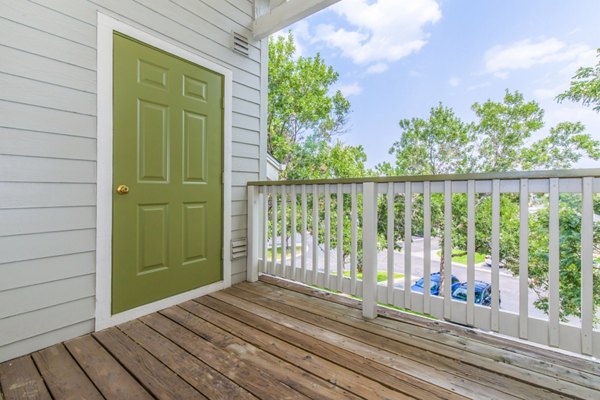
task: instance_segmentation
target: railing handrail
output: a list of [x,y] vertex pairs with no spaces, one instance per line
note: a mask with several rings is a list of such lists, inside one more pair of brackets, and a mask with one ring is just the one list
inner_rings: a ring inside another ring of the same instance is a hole
[[377,183],[400,182],[424,182],[447,181],[488,180],[542,179],[555,178],[569,178],[600,177],[600,168],[588,168],[584,169],[545,170],[529,171],[517,171],[489,173],[453,174],[431,175],[413,175],[384,177],[380,176],[374,177],[349,178],[329,179],[299,180],[267,181],[251,181],[246,184],[249,186],[287,186],[300,185],[323,184],[340,184],[363,183],[370,182]]

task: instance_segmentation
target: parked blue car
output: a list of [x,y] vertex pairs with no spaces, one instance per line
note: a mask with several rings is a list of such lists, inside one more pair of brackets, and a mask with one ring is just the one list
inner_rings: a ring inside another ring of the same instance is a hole
[[[481,281],[476,280],[474,283],[474,288],[475,296],[474,303],[484,306],[491,306],[491,284]],[[467,298],[467,289],[468,285],[465,281],[464,283],[460,284],[457,288],[453,290],[452,297],[453,299],[466,302]],[[499,299],[499,303],[502,301]]]
[[[430,278],[430,295],[439,295],[440,287],[440,275],[439,271],[434,273],[431,273]],[[423,277],[418,280],[411,286],[411,290],[415,292],[424,293],[424,279]],[[458,278],[452,275],[451,279],[452,281],[452,285],[451,289],[453,293],[460,285],[460,282]]]

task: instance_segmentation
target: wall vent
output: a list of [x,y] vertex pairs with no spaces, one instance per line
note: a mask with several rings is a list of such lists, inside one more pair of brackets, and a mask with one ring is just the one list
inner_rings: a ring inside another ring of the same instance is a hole
[[241,238],[239,239],[235,239],[231,240],[231,259],[233,260],[247,256],[247,239],[245,238]]
[[233,42],[233,51],[247,57],[249,56],[249,43],[248,38],[236,32],[232,32]]

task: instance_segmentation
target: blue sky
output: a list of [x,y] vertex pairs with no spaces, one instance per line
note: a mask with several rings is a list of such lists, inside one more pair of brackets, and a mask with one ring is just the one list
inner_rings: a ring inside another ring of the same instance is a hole
[[[351,99],[352,111],[348,132],[341,139],[348,144],[365,146],[369,166],[394,158],[387,153],[389,148],[400,136],[398,121],[403,118],[426,117],[431,107],[441,101],[465,120],[472,120],[471,104],[489,99],[501,100],[506,88],[521,91],[527,100],[537,100],[546,111],[543,133],[560,121],[582,121],[595,138],[600,139],[600,115],[578,104],[569,103],[557,104],[553,97],[568,87],[569,80],[578,66],[596,64],[595,49],[600,47],[600,0],[350,0],[343,1],[292,26],[300,55],[311,56],[318,53],[341,74],[337,87]],[[599,163],[584,159],[576,167],[596,167]]]

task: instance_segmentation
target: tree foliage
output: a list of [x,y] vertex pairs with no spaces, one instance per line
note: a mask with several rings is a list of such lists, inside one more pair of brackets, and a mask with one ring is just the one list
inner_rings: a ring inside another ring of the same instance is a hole
[[302,171],[306,171],[306,157],[308,149],[327,152],[334,136],[344,132],[350,110],[350,102],[339,90],[331,94],[332,86],[338,81],[338,73],[321,58],[318,54],[314,57],[295,57],[296,49],[291,31],[287,37],[281,36],[269,41],[269,71],[268,116],[267,120],[268,130],[268,150],[272,155],[286,166],[283,178],[288,178],[287,173],[295,173],[295,178],[301,178]]
[[[321,58],[318,54],[314,57],[296,57],[294,39],[291,33],[269,40],[268,151],[286,166],[280,178],[294,180],[358,177],[367,176],[366,155],[362,146],[353,146],[343,143],[339,136],[345,132],[350,110],[350,101],[339,91],[331,90],[338,79],[338,73]],[[307,224],[310,235],[317,235],[321,246],[325,243],[324,208],[324,196],[320,195],[315,199],[310,192],[307,196],[308,207]],[[351,250],[351,198],[344,194],[342,220],[344,240],[342,244],[344,259],[347,260]],[[337,247],[337,197],[333,193],[331,197],[330,244],[332,249]],[[313,232],[311,210],[315,201],[318,203],[319,214],[317,232]],[[287,237],[291,238],[291,221],[288,217],[287,228]],[[357,233],[359,250],[362,237],[360,226]],[[300,213],[297,214],[296,226],[300,227]],[[282,213],[281,206],[277,212]],[[286,215],[290,215],[289,208]],[[362,207],[359,201],[358,208]]]
[[600,47],[597,51],[598,62],[595,66],[587,67],[581,67],[577,70],[570,83],[570,88],[557,96],[556,101],[561,102],[568,100],[580,103],[585,106],[591,106],[596,112],[600,112]]
[[[390,153],[395,155],[395,164],[384,163],[377,166],[377,171],[383,175],[418,175],[544,169],[569,168],[584,156],[600,159],[600,143],[585,132],[585,128],[580,122],[561,122],[545,136],[531,143],[531,137],[543,128],[543,109],[534,101],[526,101],[522,93],[506,91],[502,101],[488,100],[482,104],[476,103],[472,106],[476,119],[471,123],[466,123],[456,116],[452,109],[441,104],[431,109],[428,119],[413,118],[400,120],[401,138],[390,147]],[[502,194],[500,200],[501,225],[500,236],[500,257],[509,269],[518,275],[519,261],[519,197],[513,194]],[[530,231],[532,247],[530,254],[530,270],[531,284],[539,296],[536,306],[543,310],[547,308],[546,296],[548,277],[547,253],[548,245],[543,246],[543,236],[547,235],[548,225],[543,223],[542,212],[535,215],[536,222],[531,224]],[[477,252],[487,254],[491,253],[491,211],[492,203],[490,193],[480,193],[476,199],[476,224],[475,247]],[[465,194],[453,194],[452,199],[452,244],[454,248],[466,249],[467,233],[467,199]],[[574,279],[576,273],[561,273],[562,315],[578,315],[578,287]],[[441,237],[443,246],[444,236],[443,195],[433,194],[431,198],[433,234]],[[576,240],[569,242],[567,238],[575,236],[576,224],[568,224],[565,218],[565,234],[561,236],[561,250],[574,250]],[[421,196],[414,196],[413,231],[418,233],[422,219]],[[395,230],[404,233],[404,201],[395,204]],[[579,267],[574,251],[571,257],[561,257],[561,271],[573,271]],[[576,215],[571,202],[562,214]],[[386,225],[383,219],[379,227],[380,236],[385,237]],[[386,216],[387,207],[382,200],[379,213]],[[442,251],[441,270],[446,256]],[[600,287],[595,294],[600,297]]]

